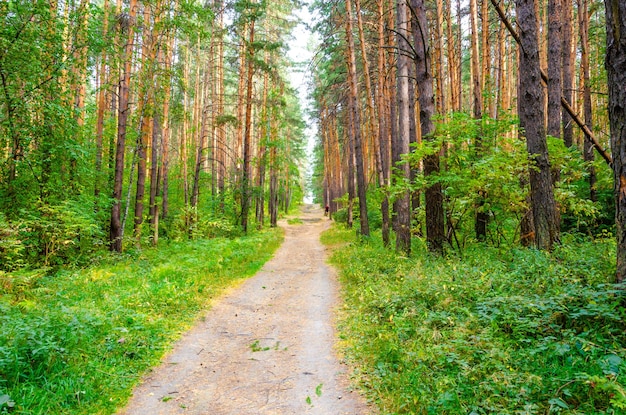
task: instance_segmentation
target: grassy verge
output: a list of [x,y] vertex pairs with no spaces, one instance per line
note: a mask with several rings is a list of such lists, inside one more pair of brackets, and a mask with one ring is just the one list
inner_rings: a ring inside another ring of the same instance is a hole
[[353,239],[353,232],[334,228],[322,237],[325,243],[334,247],[333,262],[341,271],[346,304],[340,329],[348,357],[357,368],[357,376],[370,397],[385,414],[626,414],[626,317],[624,292],[609,284],[614,265],[614,242],[610,240],[584,241],[564,236],[565,243],[550,254],[524,249],[512,249],[505,252],[482,245],[467,249],[464,259],[435,257],[421,250],[409,258],[401,258],[371,241],[362,245]]
[[142,374],[159,360],[183,331],[189,328],[214,297],[236,281],[254,274],[271,256],[282,240],[282,232],[276,229],[233,240],[219,238],[168,245],[156,250],[147,250],[132,258],[117,258],[108,264],[79,271],[63,271],[49,277],[35,273],[16,275],[0,274],[0,413],[23,414],[108,414],[124,403]]

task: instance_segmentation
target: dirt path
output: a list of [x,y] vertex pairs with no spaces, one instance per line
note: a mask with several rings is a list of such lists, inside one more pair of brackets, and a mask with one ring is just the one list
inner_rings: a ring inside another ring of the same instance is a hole
[[319,234],[330,225],[317,206],[305,206],[300,217],[304,224],[289,225],[282,223],[286,231],[285,242],[257,275],[220,299],[207,314],[206,319],[185,335],[161,366],[155,369],[134,392],[134,396],[120,415],[142,414],[146,415],[167,414],[248,415],[273,414],[297,415],[304,414],[336,415],[345,414],[361,415],[371,413],[358,394],[347,389],[346,367],[340,364],[334,352],[333,308],[338,300],[334,271],[325,263],[325,251],[319,240]]

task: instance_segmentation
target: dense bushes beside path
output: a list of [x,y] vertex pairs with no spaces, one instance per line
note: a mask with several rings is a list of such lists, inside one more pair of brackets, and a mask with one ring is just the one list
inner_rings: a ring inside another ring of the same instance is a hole
[[332,262],[340,268],[345,300],[341,330],[347,357],[357,368],[356,375],[371,399],[379,405],[383,414],[626,414],[626,293],[607,283],[612,278],[615,246],[612,240],[587,240],[565,235],[564,243],[551,254],[527,249],[498,250],[484,245],[468,246],[462,258],[437,258],[418,248],[411,258],[403,258],[377,245],[375,239],[362,244],[354,240],[353,231],[334,229],[324,235],[325,242],[335,246]]

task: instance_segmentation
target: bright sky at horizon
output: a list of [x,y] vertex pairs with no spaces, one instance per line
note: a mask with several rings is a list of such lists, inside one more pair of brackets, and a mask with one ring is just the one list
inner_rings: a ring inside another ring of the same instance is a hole
[[[295,14],[300,21],[296,28],[294,28],[293,35],[289,42],[289,57],[296,65],[290,70],[290,81],[292,86],[298,91],[298,95],[306,124],[305,134],[307,141],[306,151],[307,155],[304,168],[307,181],[312,172],[313,152],[317,131],[317,126],[315,122],[308,117],[307,112],[309,107],[308,90],[310,82],[311,68],[311,62],[313,58],[314,41],[314,37],[309,27],[313,22],[313,16],[309,10],[309,2],[305,0],[303,7],[297,10]],[[312,196],[305,193],[305,203],[312,203]]]

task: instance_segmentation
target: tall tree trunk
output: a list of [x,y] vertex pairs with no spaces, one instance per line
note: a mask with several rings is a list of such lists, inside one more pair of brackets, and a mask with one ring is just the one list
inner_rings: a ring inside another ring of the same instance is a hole
[[[398,133],[396,139],[392,144],[392,162],[399,171],[403,179],[410,180],[410,167],[408,163],[401,162],[402,156],[409,153],[410,130],[409,91],[409,60],[407,54],[411,51],[407,40],[409,36],[407,6],[406,0],[397,0],[396,4],[397,62],[397,100],[398,116],[397,121],[393,118],[391,122],[397,122],[398,128]],[[411,230],[410,197],[408,189],[399,193],[394,203],[396,242],[396,251],[410,255],[411,249]]]
[[[416,24],[414,30],[415,47],[416,79],[419,90],[420,118],[421,133],[424,140],[434,140],[433,135],[435,131],[433,119],[435,112],[435,107],[429,50],[429,29],[427,20],[425,4],[423,0],[410,0],[415,14]],[[426,226],[427,244],[431,251],[441,253],[443,249],[443,244],[445,239],[443,199],[442,184],[438,182],[427,187],[425,194]],[[438,174],[440,170],[440,162],[438,152],[424,157],[424,175],[427,179]]]
[[182,136],[180,140],[180,148],[179,152],[180,156],[181,172],[183,187],[184,204],[187,208],[190,200],[189,196],[188,169],[188,155],[189,129],[190,98],[189,100],[190,70],[190,57],[189,44],[185,48],[185,55],[183,67],[183,85],[185,85],[183,96],[184,115],[182,123]]
[[481,0],[481,20],[482,24],[481,33],[481,39],[482,45],[481,49],[482,57],[481,78],[480,83],[481,95],[483,91],[488,91],[489,93],[482,96],[483,102],[483,111],[487,113],[490,117],[494,113],[493,108],[493,85],[491,73],[492,63],[490,35],[489,4],[489,0]]
[[547,134],[554,137],[560,138],[561,134],[561,107],[562,85],[562,61],[563,57],[562,48],[562,22],[563,18],[562,5],[562,1],[571,1],[569,0],[549,0],[548,9],[549,22],[548,31],[548,80],[547,125]]
[[[478,44],[478,13],[477,0],[470,0],[471,51],[472,85],[473,116],[476,121],[481,127],[478,131],[475,138],[476,154],[478,158],[482,157],[484,150],[482,140],[483,96],[483,87],[486,76],[481,69],[481,57]],[[477,240],[484,240],[486,235],[488,216],[484,209],[486,193],[483,189],[478,190],[474,229]],[[489,62],[489,51],[484,49],[489,45],[486,40],[483,44],[483,53],[482,60]],[[483,23],[483,33],[485,29],[485,25]],[[483,21],[487,17],[483,15]],[[483,0],[484,5],[487,0]]]
[[386,85],[385,78],[386,69],[385,56],[385,36],[384,29],[385,27],[384,0],[377,0],[378,12],[378,53],[377,58],[378,72],[377,89],[378,125],[378,135],[377,139],[378,143],[379,159],[379,185],[383,190],[383,199],[381,202],[382,226],[381,230],[383,243],[385,247],[389,246],[390,240],[390,231],[389,200],[387,191],[389,184],[389,117],[387,109],[387,102],[385,94]]
[[[573,82],[573,69],[575,56],[572,50],[572,0],[563,0],[562,36],[563,40],[562,49],[562,95],[563,99],[568,105],[572,106]],[[564,144],[568,147],[573,146],[573,131],[574,123],[567,111],[562,111],[563,136]]]
[[[352,8],[350,0],[346,0],[346,12],[347,10],[346,23],[348,73],[350,90],[349,97],[349,110],[351,114],[354,143],[356,170],[357,188],[358,192],[360,215],[360,229],[361,235],[366,236],[370,235],[368,219],[365,170],[363,156],[363,147],[361,129],[361,119],[358,104],[359,99],[358,90],[358,82],[356,70],[356,58],[354,48],[352,17]],[[371,96],[367,96],[367,100],[371,101]]]
[[535,244],[538,249],[552,249],[554,243],[559,240],[559,222],[553,192],[552,180],[545,133],[544,96],[541,84],[541,73],[539,53],[537,19],[534,0],[516,0],[516,11],[520,42],[520,62],[519,66],[520,86],[518,97],[518,109],[521,127],[523,128],[531,164],[530,173],[531,205],[533,216],[535,235]]
[[460,59],[456,52],[456,39],[453,34],[452,28],[453,24],[452,17],[452,0],[447,0],[447,3],[444,7],[445,12],[446,28],[448,71],[450,90],[450,102],[452,111],[461,111],[459,84],[457,80],[458,72],[458,66],[460,66]]
[[[170,99],[172,87],[172,83],[168,76],[165,79],[165,88],[163,110],[162,137],[162,155],[161,170],[159,174],[162,184],[162,201],[161,214],[162,218],[167,218],[169,213],[169,151],[171,131],[170,124]],[[171,69],[174,47],[174,36],[170,36],[165,54],[165,70],[167,74]],[[154,227],[158,230],[158,226]]]
[[160,181],[161,162],[159,158],[159,149],[161,146],[162,133],[160,120],[157,114],[153,118],[151,154],[150,158],[151,162],[149,180],[150,178],[149,209],[150,226],[152,233],[152,244],[156,246],[158,242],[158,226],[159,212],[157,198]]
[[[576,123],[585,134],[585,137],[588,138],[592,145],[605,161],[608,165],[612,165],[612,157],[600,144],[591,131],[578,116],[569,103],[562,97],[561,102],[562,107],[566,110],[568,114]],[[503,23],[504,22],[507,28],[518,44],[521,46],[522,44],[520,36],[513,28],[511,24],[508,20],[501,6],[497,2],[497,0],[491,0]],[[540,75],[543,82],[547,83],[547,76],[544,71],[540,68]]]
[[444,41],[445,41],[443,28],[444,22],[443,0],[436,0],[436,20],[435,33],[433,37],[434,50],[436,89],[436,98],[437,112],[445,118],[447,114],[448,108],[446,101],[444,67]]
[[[102,170],[103,150],[104,122],[106,107],[106,92],[108,87],[107,66],[107,51],[103,50],[100,57],[100,63],[98,71],[98,90],[96,98],[97,107],[96,114],[96,131],[95,135],[96,143],[94,191],[95,205],[97,210],[97,202],[100,192]],[[103,9],[103,38],[107,38],[109,5],[109,0],[104,0]]]
[[349,126],[344,133],[345,139],[346,170],[348,199],[347,212],[347,226],[352,229],[354,216],[353,213],[355,193],[355,174],[354,170],[355,165],[354,158],[354,131],[352,127],[353,122],[353,113],[349,110],[344,124]]
[[461,111],[463,107],[463,63],[462,65],[463,57],[463,41],[462,8],[461,4],[463,0],[456,0],[456,27],[457,25],[455,48],[457,77],[456,75],[457,86],[459,111]]
[[137,138],[137,155],[138,159],[136,192],[134,216],[134,236],[139,244],[141,236],[143,220],[145,187],[146,187],[147,169],[148,149],[152,134],[153,120],[153,115],[152,113],[155,101],[153,94],[154,86],[153,63],[155,60],[155,44],[156,38],[154,30],[149,29],[152,24],[151,6],[145,4],[143,17],[144,23],[142,53],[143,60],[142,61],[140,96],[139,106],[138,110],[141,115],[140,128],[139,134]]
[[[217,62],[215,78],[216,100],[216,112],[218,116],[224,116],[224,14],[223,7],[220,6],[216,15],[217,27],[215,35],[217,37],[216,44]],[[224,125],[217,124],[216,126],[216,148],[213,150],[216,155],[218,165],[217,170],[217,186],[220,202],[220,207],[223,212],[224,209],[224,197],[225,189],[226,167],[227,160],[226,153],[226,135]]]
[[607,45],[605,62],[608,79],[610,132],[612,153],[614,157],[613,165],[614,181],[614,192],[616,207],[616,231],[617,245],[616,282],[620,283],[626,281],[626,90],[624,86],[626,82],[626,3],[618,0],[605,0],[606,17]]
[[242,178],[241,224],[243,232],[247,232],[250,201],[250,182],[251,176],[250,165],[252,156],[251,151],[252,117],[252,102],[254,63],[255,20],[253,18],[249,24],[249,34],[247,56],[247,74],[246,85],[245,108],[245,125],[243,141],[243,155]]
[[[257,188],[256,207],[256,220],[258,229],[262,228],[264,224],[265,208],[265,182],[267,155],[266,157],[267,144],[270,138],[271,130],[269,126],[270,120],[270,108],[268,104],[269,74],[266,70],[263,74],[262,110],[259,145],[258,166],[257,180],[256,184]],[[264,59],[266,64],[269,64],[269,54],[266,50]]]
[[480,64],[481,58],[479,50],[478,41],[479,32],[478,31],[478,15],[477,0],[470,0],[470,23],[471,31],[470,35],[471,53],[472,101],[472,105],[475,119],[482,119],[482,88]]
[[[200,179],[204,158],[204,152],[206,145],[206,140],[208,127],[209,105],[211,104],[202,104],[202,110],[197,112],[200,124],[200,128],[198,129],[194,176],[190,201],[190,207],[197,207],[199,199],[200,185]],[[203,87],[199,88],[197,92],[196,101],[204,102],[202,98],[206,95],[206,88],[208,88],[209,82],[209,72],[207,69],[204,74],[204,78]],[[196,79],[199,84],[201,79]]]
[[[589,24],[588,5],[586,0],[578,0],[579,32],[580,40],[581,56],[580,60],[581,84],[583,103],[584,122],[588,130],[592,131],[592,108],[590,78],[589,49],[589,41],[588,36]],[[593,166],[594,154],[594,150],[589,136],[586,134],[583,149],[584,160],[588,163],[589,200],[597,202],[596,177],[595,166]]]
[[127,37],[123,61],[124,68],[122,77],[119,82],[118,127],[117,141],[115,155],[115,168],[113,190],[113,203],[111,213],[110,236],[110,247],[112,251],[122,252],[122,240],[123,230],[121,220],[121,202],[123,186],[124,160],[127,123],[130,110],[129,101],[129,93],[132,64],[134,41],[134,27],[137,10],[137,0],[130,0],[128,19],[127,25],[119,30],[127,30]]

